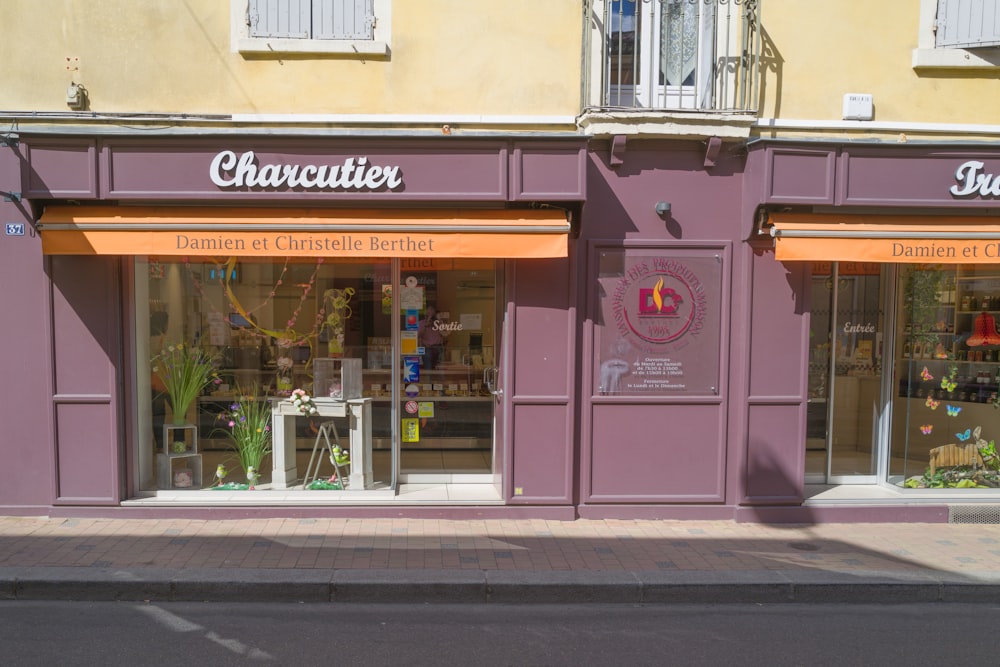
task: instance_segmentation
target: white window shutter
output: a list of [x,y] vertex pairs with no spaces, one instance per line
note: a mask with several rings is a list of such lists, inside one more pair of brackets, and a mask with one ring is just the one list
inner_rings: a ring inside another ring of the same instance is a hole
[[248,13],[249,33],[251,37],[298,38],[310,38],[310,0],[249,0]]
[[313,16],[312,24],[314,37],[318,39],[344,39],[367,40],[373,39],[374,14],[373,9],[373,0],[312,0]]
[[936,46],[951,48],[978,48],[1000,46],[1000,0],[938,0],[938,9],[936,23]]

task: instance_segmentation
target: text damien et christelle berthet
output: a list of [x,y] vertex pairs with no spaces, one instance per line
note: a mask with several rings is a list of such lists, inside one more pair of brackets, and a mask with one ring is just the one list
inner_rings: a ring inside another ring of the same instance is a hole
[[279,234],[269,238],[245,238],[219,235],[213,236],[197,236],[185,234],[176,234],[176,250],[242,251],[263,252],[349,252],[431,252],[435,251],[433,238],[410,235],[389,238],[379,235],[331,234]]

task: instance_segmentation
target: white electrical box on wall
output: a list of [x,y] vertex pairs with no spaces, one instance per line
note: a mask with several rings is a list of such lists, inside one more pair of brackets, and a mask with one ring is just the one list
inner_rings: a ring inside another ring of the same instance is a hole
[[873,96],[869,94],[849,93],[844,95],[843,100],[843,120],[873,120]]

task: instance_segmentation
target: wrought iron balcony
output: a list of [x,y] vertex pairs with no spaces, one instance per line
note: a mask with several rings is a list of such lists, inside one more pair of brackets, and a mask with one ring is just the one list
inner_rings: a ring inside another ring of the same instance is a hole
[[586,22],[587,27],[584,84],[585,112],[675,111],[756,113],[758,109],[762,45],[760,8],[762,0],[588,0]]

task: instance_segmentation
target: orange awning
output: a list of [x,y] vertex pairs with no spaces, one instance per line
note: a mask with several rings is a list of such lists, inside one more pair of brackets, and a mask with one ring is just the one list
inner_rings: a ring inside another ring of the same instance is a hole
[[771,213],[766,228],[775,239],[775,256],[778,260],[879,262],[888,263],[942,263],[949,264],[1000,263],[1000,225],[997,218],[973,216],[899,216]]
[[570,225],[566,212],[556,209],[510,210],[463,209],[357,210],[328,209],[173,207],[92,207],[48,206],[38,222],[44,254],[216,256],[280,256],[486,258],[535,258],[566,257]]

